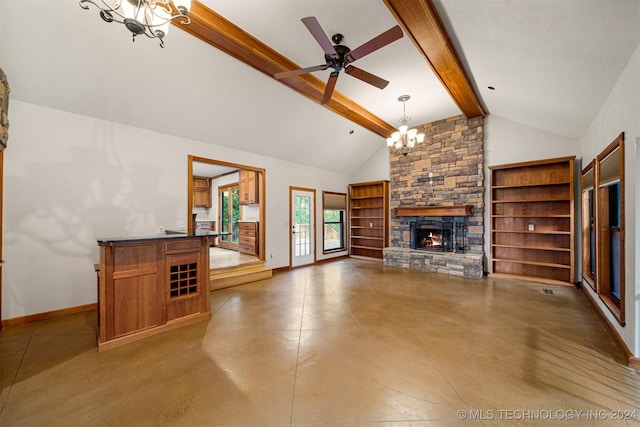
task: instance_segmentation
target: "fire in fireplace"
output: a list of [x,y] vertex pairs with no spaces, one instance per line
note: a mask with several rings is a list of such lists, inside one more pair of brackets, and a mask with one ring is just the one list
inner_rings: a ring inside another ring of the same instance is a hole
[[411,240],[409,248],[429,251],[446,252],[464,252],[464,222],[455,220],[451,221],[427,220],[429,221],[411,222],[410,227]]

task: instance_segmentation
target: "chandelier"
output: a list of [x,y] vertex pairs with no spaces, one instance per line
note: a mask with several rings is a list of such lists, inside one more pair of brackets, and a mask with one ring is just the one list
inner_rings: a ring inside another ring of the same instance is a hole
[[401,95],[397,100],[403,103],[403,116],[398,120],[401,124],[398,131],[393,133],[390,138],[387,138],[387,143],[390,150],[398,152],[405,156],[414,148],[416,144],[421,144],[424,140],[425,136],[424,132],[419,134],[416,128],[409,129],[407,123],[412,119],[406,115],[405,102],[410,99],[410,95]]
[[132,33],[134,42],[136,36],[143,34],[150,38],[159,38],[160,46],[164,47],[164,37],[167,33],[171,22],[176,20],[185,26],[191,23],[187,15],[191,5],[191,0],[80,0],[79,6],[88,11],[90,4],[98,8],[100,17],[107,22],[116,22],[124,25]]

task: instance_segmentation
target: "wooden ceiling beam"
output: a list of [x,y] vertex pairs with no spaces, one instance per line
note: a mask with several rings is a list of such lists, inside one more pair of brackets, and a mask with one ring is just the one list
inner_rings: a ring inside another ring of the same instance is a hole
[[[176,26],[272,78],[276,73],[302,68],[296,64],[234,24],[196,0],[192,2],[192,6],[189,15],[191,21],[190,25],[184,25],[174,22]],[[334,92],[331,101],[323,106],[355,123],[385,138],[397,130],[392,126],[339,92]],[[285,79],[276,80],[320,104],[325,88],[325,82],[310,74],[304,74]]]
[[480,116],[485,117],[486,113],[479,98],[475,92],[474,88],[464,69],[456,51],[438,14],[436,9],[431,0],[384,0],[384,2],[429,64],[433,71],[460,109],[469,119]]

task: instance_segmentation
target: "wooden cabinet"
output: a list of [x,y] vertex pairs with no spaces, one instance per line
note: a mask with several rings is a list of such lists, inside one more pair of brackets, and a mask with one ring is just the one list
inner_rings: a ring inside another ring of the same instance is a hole
[[349,184],[349,193],[350,255],[383,259],[383,248],[388,246],[389,224],[389,181],[379,181]]
[[491,173],[491,254],[492,276],[505,276],[555,284],[574,284],[574,164],[575,156],[497,166],[490,167]]
[[164,238],[100,240],[100,263],[98,285],[98,317],[99,327],[98,348],[102,351],[171,329],[211,317],[209,291],[209,260],[208,239],[204,237],[191,237],[184,235]]
[[246,254],[250,255],[257,256],[259,252],[258,245],[259,241],[258,234],[258,222],[238,222],[239,230],[239,251]]
[[255,204],[259,202],[258,191],[258,175],[256,172],[247,170],[239,170],[239,194],[240,198],[239,203],[242,205]]
[[211,179],[204,177],[193,177],[193,206],[198,207],[211,208],[212,206]]

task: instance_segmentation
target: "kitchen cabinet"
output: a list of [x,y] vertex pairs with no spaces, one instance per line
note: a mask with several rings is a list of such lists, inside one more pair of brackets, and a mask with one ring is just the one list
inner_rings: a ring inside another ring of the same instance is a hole
[[257,172],[253,171],[245,170],[239,170],[239,194],[240,198],[239,203],[242,205],[246,205],[255,204],[259,202],[258,191],[258,176]]
[[259,250],[259,239],[258,234],[259,224],[256,222],[246,222],[242,221],[238,223],[239,229],[239,251],[249,255],[258,256]]
[[211,208],[212,206],[211,179],[204,177],[197,177],[193,176],[193,206],[198,207]]
[[490,167],[491,175],[491,254],[492,276],[502,276],[553,284],[574,284],[574,156],[566,157],[496,166]]
[[381,259],[383,258],[383,249],[388,246],[389,224],[389,182],[387,180],[349,184],[350,232],[350,255]]

